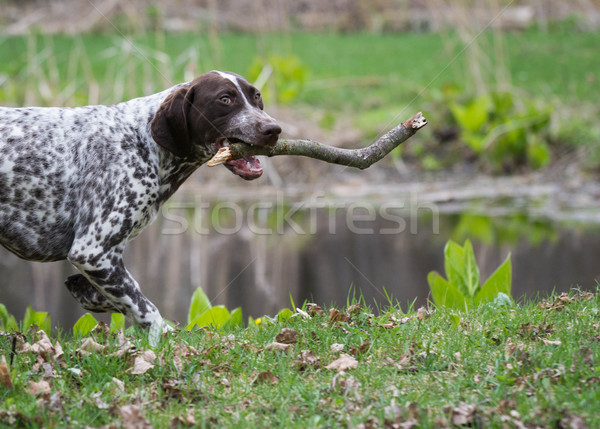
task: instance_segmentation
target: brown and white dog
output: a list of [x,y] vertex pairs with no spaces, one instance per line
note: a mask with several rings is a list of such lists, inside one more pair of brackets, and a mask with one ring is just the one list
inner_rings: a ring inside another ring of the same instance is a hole
[[[122,257],[125,245],[154,220],[161,206],[196,169],[210,159],[219,148],[231,142],[243,142],[255,145],[275,145],[281,131],[275,120],[265,113],[259,91],[240,76],[234,73],[213,71],[159,93],[110,106],[90,106],[74,108],[0,108],[0,244],[22,258],[41,262],[67,259],[82,273],[68,277],[66,284],[70,292],[85,309],[97,312],[121,312],[143,327],[163,323],[159,311],[142,293],[137,283],[125,268]],[[229,161],[226,165],[233,173],[247,180],[255,179],[263,173],[257,158],[249,157],[241,160]]]

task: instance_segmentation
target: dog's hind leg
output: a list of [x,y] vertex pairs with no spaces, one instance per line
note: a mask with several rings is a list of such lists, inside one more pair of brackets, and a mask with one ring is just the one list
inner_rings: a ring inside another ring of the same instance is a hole
[[105,296],[81,274],[70,275],[65,282],[66,287],[77,302],[86,310],[99,313],[110,312],[120,312],[109,299]]

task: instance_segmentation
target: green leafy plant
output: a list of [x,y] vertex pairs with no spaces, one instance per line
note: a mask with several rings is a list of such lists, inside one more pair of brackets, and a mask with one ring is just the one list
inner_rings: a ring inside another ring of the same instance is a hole
[[529,100],[520,100],[517,104],[514,94],[509,92],[492,92],[459,102],[455,99],[450,101],[449,106],[452,117],[460,129],[460,137],[475,154],[482,157],[495,171],[510,171],[521,166],[526,166],[532,169],[538,169],[547,165],[551,160],[550,148],[547,143],[549,136],[547,131],[553,110],[552,106],[539,106],[536,102]]
[[203,327],[211,325],[217,328],[221,328],[225,330],[237,327],[243,327],[243,321],[242,310],[238,307],[230,312],[225,306],[220,305],[216,306],[212,306],[209,299],[200,286],[193,294],[189,309],[186,330],[191,331]]
[[25,313],[22,325],[22,330],[25,331],[31,326],[36,325],[40,329],[44,331],[49,335],[51,331],[51,324],[50,317],[47,312],[37,312],[33,310],[31,306],[28,306]]
[[427,278],[435,305],[457,309],[464,309],[484,303],[495,302],[500,305],[512,302],[511,295],[511,266],[510,253],[500,267],[481,285],[480,280],[480,275],[471,242],[467,239],[462,247],[451,240],[447,242],[444,250],[446,279],[434,271],[430,272]]
[[[78,319],[73,328],[73,332],[75,336],[80,336],[84,337],[90,334],[90,333],[99,323],[92,314],[86,313]],[[120,313],[111,313],[110,331],[117,332],[125,328],[125,316]]]
[[18,324],[14,316],[10,315],[4,304],[0,304],[0,326],[2,330],[10,332],[18,330]]

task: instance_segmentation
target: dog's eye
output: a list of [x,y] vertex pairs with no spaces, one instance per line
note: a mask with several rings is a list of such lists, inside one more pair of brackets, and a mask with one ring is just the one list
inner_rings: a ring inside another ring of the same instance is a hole
[[227,96],[223,96],[219,98],[219,102],[220,101],[225,104],[228,105],[232,104],[232,100],[231,97]]
[[260,92],[257,92],[255,95],[255,100],[258,102],[262,101],[261,100],[261,96]]

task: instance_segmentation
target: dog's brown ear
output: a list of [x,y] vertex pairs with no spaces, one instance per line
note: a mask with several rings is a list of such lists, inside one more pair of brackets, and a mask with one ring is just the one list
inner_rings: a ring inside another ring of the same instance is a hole
[[156,113],[150,124],[151,135],[157,144],[179,157],[185,157],[190,155],[192,151],[192,141],[189,130],[188,123],[188,113],[193,106],[194,90],[194,86],[182,88],[166,97]]

